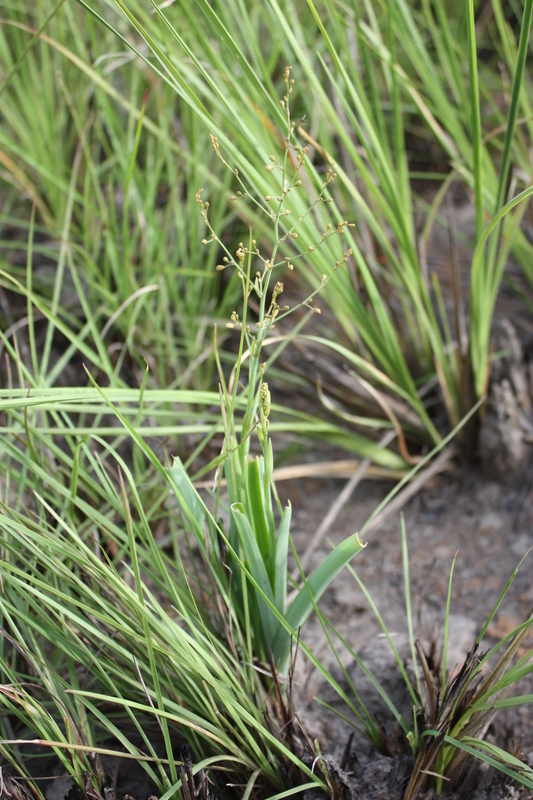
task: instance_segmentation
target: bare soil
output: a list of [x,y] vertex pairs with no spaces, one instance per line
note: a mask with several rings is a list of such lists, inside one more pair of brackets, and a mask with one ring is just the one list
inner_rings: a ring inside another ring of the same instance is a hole
[[[453,582],[447,663],[448,670],[461,665],[516,567],[533,543],[533,473],[517,476],[513,486],[484,478],[480,470],[455,467],[451,473],[437,476],[404,510],[409,550],[409,571],[415,635],[429,648],[432,642],[442,649],[448,583],[453,559],[457,556]],[[380,756],[369,742],[348,723],[316,702],[317,697],[345,716],[351,717],[344,703],[304,657],[298,671],[298,711],[310,732],[339,764],[343,758],[350,764],[348,784],[358,798],[401,797],[406,777],[405,756],[393,759]],[[347,569],[341,573],[322,600],[321,608],[381,683],[405,717],[412,716],[409,697],[389,645],[363,593]],[[408,642],[399,518],[396,514],[370,535],[365,549],[352,564],[367,587],[409,672],[413,664]],[[293,536],[298,552],[305,552],[307,542],[342,489],[343,481],[314,479],[293,483],[285,493],[296,509]],[[525,559],[508,594],[487,630],[486,645],[490,647],[524,621],[533,604],[531,555]],[[360,485],[340,514],[326,542],[312,555],[311,568],[318,565],[333,545],[360,528],[390,487],[367,482]],[[526,760],[533,764],[533,706],[524,705],[498,712],[486,738],[502,746],[519,749]],[[339,657],[364,702],[392,735],[392,716],[346,649],[339,646]],[[469,785],[452,797],[498,798],[525,797],[530,795],[513,788],[490,770],[482,769]],[[307,623],[302,637],[347,692],[351,691],[317,618]],[[532,694],[533,682],[530,675],[513,693]],[[346,759],[346,747],[352,732],[354,736]],[[532,637],[526,645],[533,646]]]

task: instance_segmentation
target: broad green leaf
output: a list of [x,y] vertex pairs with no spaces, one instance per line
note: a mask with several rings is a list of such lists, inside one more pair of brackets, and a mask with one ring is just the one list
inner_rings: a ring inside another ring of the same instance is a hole
[[199,544],[205,546],[205,529],[204,525],[207,518],[214,524],[214,520],[209,511],[201,499],[193,485],[179,457],[174,458],[173,466],[168,472],[173,490],[175,494],[182,512],[186,518]]
[[[246,560],[252,577],[271,603],[274,605],[274,598],[267,571],[264,563],[251,525],[248,519],[243,504],[235,503],[230,507],[235,521]],[[261,596],[257,596],[257,600],[263,628],[262,632],[265,643],[273,642],[279,625],[272,612]]]
[[262,557],[263,563],[267,566],[273,554],[271,551],[271,537],[269,529],[264,501],[264,497],[265,489],[262,478],[264,477],[260,468],[260,461],[263,461],[262,457],[248,457],[246,460],[247,478],[247,500],[256,541]]
[[[305,583],[292,603],[286,614],[286,621],[295,632],[306,620],[312,611],[316,603],[338,573],[346,565],[366,546],[360,539],[356,532],[344,541],[333,550]],[[284,629],[280,629],[274,641],[272,649],[276,656],[280,656],[287,645],[288,632]]]
[[275,601],[276,607],[281,614],[285,615],[286,594],[287,580],[287,562],[292,508],[290,502],[284,511],[280,523],[276,545],[275,566]]

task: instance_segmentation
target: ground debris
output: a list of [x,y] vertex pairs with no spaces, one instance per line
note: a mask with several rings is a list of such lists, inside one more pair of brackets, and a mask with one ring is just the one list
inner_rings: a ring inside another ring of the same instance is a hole
[[32,790],[32,786],[29,781],[13,778],[4,766],[0,768],[0,800],[40,800],[39,795]]
[[180,776],[182,784],[181,793],[183,800],[216,800],[216,796],[213,785],[207,776],[204,770],[198,771],[196,775],[193,775],[193,767],[191,751],[188,745],[184,744],[181,748],[182,765],[180,767]]

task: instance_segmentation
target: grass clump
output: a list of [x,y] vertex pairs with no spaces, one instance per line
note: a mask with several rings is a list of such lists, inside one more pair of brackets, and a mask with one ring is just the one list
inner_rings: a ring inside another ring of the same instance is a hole
[[[82,792],[104,793],[105,783],[99,757],[113,754],[140,761],[163,798],[183,794],[199,774],[206,793],[210,781],[226,794],[267,796],[282,790],[286,796],[311,788],[327,789],[327,772],[311,768],[316,751],[296,730],[290,696],[285,700],[277,675],[289,666],[291,639],[334,574],[363,546],[355,535],[307,581],[285,615],[290,512],[285,512],[276,538],[271,493],[272,450],[268,434],[270,399],[260,363],[261,344],[278,316],[279,285],[266,306],[270,270],[265,263],[264,280],[256,276],[255,289],[265,311],[252,332],[244,324],[232,389],[223,388],[225,431],[231,435],[222,460],[231,461],[227,474],[243,465],[243,480],[235,479],[234,527],[228,538],[209,516],[209,539],[201,525],[206,514],[181,463],[168,472],[138,431],[146,398],[163,405],[178,399],[174,389],[151,396],[146,372],[140,389],[131,394],[117,377],[98,331],[101,320],[86,303],[87,322],[82,330],[65,322],[58,296],[51,307],[32,291],[34,219],[30,223],[26,286],[6,271],[2,280],[27,301],[29,347],[21,357],[15,330],[1,335],[8,357],[7,388],[2,390],[3,430],[3,499],[0,516],[3,549],[2,640],[1,666],[6,682],[1,698],[7,713],[2,739],[5,756],[22,774],[26,770],[20,748],[31,743],[52,749]],[[61,390],[52,387],[47,365],[59,333],[68,341],[62,368],[82,357],[105,378],[109,388],[79,386]],[[182,513],[198,540],[191,550],[193,573],[185,563],[187,549],[179,527],[170,488],[178,495]],[[245,320],[250,282],[251,247],[231,262],[243,277]],[[244,398],[237,397],[244,342],[248,335],[250,384]],[[242,409],[242,436],[237,457],[232,453],[238,409]],[[264,456],[248,458],[252,434],[258,429]],[[36,307],[48,325],[42,342],[35,336]],[[222,545],[226,544],[236,582],[229,580]],[[196,392],[181,393],[190,402],[213,402]],[[106,425],[105,410],[121,422],[118,430]],[[269,596],[262,576],[267,569],[274,593]],[[153,533],[162,524],[167,532],[162,542]],[[95,424],[83,430],[84,417],[95,415]],[[258,658],[270,658],[270,665],[258,668]],[[207,584],[197,560],[207,567]],[[74,263],[68,262],[77,290]],[[284,186],[288,160],[281,168]],[[270,625],[267,640],[261,624]],[[285,211],[281,197],[277,217]]]
[[[299,251],[283,257],[282,247],[296,239],[303,215],[285,232],[280,231],[280,220],[292,214],[288,205],[295,191],[301,186],[307,150],[292,139],[294,124],[291,119],[290,96],[294,84],[288,67],[285,71],[286,94],[281,102],[286,114],[286,133],[284,153],[280,160],[270,154],[267,171],[279,170],[279,187],[275,195],[266,195],[265,202],[274,204],[274,210],[251,198],[271,220],[274,227],[274,245],[268,257],[261,253],[250,229],[248,246],[240,243],[235,256],[225,247],[211,225],[208,214],[209,205],[197,196],[203,218],[210,235],[205,244],[218,244],[226,254],[219,268],[235,268],[242,284],[244,299],[242,317],[233,311],[229,327],[240,331],[238,358],[228,387],[220,371],[221,397],[225,436],[220,459],[226,480],[230,518],[228,535],[216,527],[217,509],[213,517],[196,493],[178,459],[171,471],[181,507],[206,552],[205,525],[209,526],[214,567],[231,592],[241,622],[251,639],[251,647],[256,657],[272,662],[276,668],[286,669],[292,638],[310,614],[320,596],[341,568],[362,549],[363,544],[356,533],[332,552],[299,590],[291,604],[287,605],[288,558],[290,539],[291,505],[283,509],[278,499],[279,528],[276,532],[273,500],[276,495],[272,480],[274,461],[272,445],[268,432],[271,407],[270,391],[265,378],[267,362],[262,362],[262,347],[278,322],[296,309],[279,305],[284,286],[278,280],[270,291],[274,272],[285,266],[292,270],[294,261],[307,255]],[[242,367],[246,358],[248,365],[248,382],[244,389],[243,416],[238,435],[235,413]],[[342,236],[350,223],[342,221],[334,228],[329,223],[316,247],[328,242],[333,235]],[[330,169],[317,199],[311,208],[327,200],[326,192],[335,175]],[[248,306],[254,294],[258,304],[258,319],[254,323],[249,319]],[[236,168],[234,172],[240,187],[237,197],[250,198],[250,194]],[[255,431],[259,440],[261,455],[252,455],[252,437]],[[320,310],[312,304],[317,290],[302,303],[314,313]],[[349,250],[336,264],[333,271],[344,265],[351,254]],[[218,140],[213,136],[213,146],[221,159]],[[324,274],[321,288],[329,278]],[[261,269],[252,266],[254,259]],[[289,156],[294,153],[294,165]]]
[[[321,158],[329,159],[339,177],[330,195],[339,219],[355,217],[356,229],[345,234],[354,262],[324,292],[350,345],[338,354],[373,384],[374,394],[357,381],[354,402],[376,407],[374,415],[390,426],[398,425],[415,445],[437,445],[487,391],[491,359],[490,333],[496,299],[511,248],[516,245],[522,256],[529,250],[519,228],[532,190],[515,181],[508,187],[511,164],[522,157],[521,134],[515,123],[523,98],[525,59],[531,19],[529,2],[525,4],[508,108],[498,116],[498,132],[483,133],[479,108],[489,90],[487,72],[478,68],[474,5],[457,21],[446,16],[439,4],[425,3],[419,13],[408,3],[358,4],[352,9],[311,1],[301,10],[270,0],[256,18],[236,4],[200,4],[202,15],[194,16],[179,2],[166,9],[116,0],[131,26],[145,41],[157,63],[157,70],[224,145],[258,197],[270,193],[256,162],[267,158],[283,113],[272,94],[272,63],[278,63],[263,43],[281,41],[300,77],[299,108],[313,128],[309,133],[301,124],[299,134]],[[467,298],[456,270],[451,276],[453,309],[449,310],[438,273],[429,274],[426,255],[432,228],[451,184],[460,182],[473,198],[476,220]],[[414,118],[418,134],[443,160],[444,177],[432,203],[416,196],[410,165],[408,128]],[[332,272],[327,251],[316,251],[302,277],[314,286]],[[320,239],[323,216],[319,210],[304,219],[298,234],[305,250]],[[481,413],[461,435],[465,453],[475,454]],[[437,394],[443,414],[430,413],[424,396]],[[175,16],[183,12],[188,20],[187,40],[179,33]],[[321,182],[318,164],[306,185],[309,195]],[[224,55],[208,46],[212,36],[222,37]],[[422,205],[428,213],[422,231],[418,230],[416,215]],[[292,209],[299,217],[306,208],[304,196]],[[244,97],[264,108],[262,118]],[[270,32],[270,39],[257,33],[261,24]],[[321,347],[331,347],[327,337],[321,336]],[[421,32],[423,23],[429,34],[425,39]],[[234,82],[236,69],[243,79]]]
[[[188,743],[195,755],[195,769],[207,769],[218,787],[245,779],[258,790],[285,786],[278,765],[284,761],[289,772],[302,768],[312,786],[321,784],[282,741],[264,721],[266,696],[257,672],[238,654],[243,645],[237,620],[233,618],[229,599],[218,591],[216,606],[207,586],[199,590],[186,577],[177,541],[170,541],[170,556],[154,539],[127,466],[119,459],[123,480],[100,487],[119,512],[114,525],[94,511],[76,525],[46,498],[37,495],[30,507],[33,517],[4,509],[1,522],[3,537],[3,593],[1,603],[4,631],[2,663],[5,684],[1,700],[16,732],[16,743],[9,728],[2,733],[4,754],[21,764],[10,744],[32,743],[35,738],[58,754],[66,770],[85,792],[85,772],[98,781],[89,759],[110,753],[138,760],[144,767],[162,795],[170,797],[180,793],[179,746]],[[225,615],[234,635],[232,652],[224,643],[210,615]],[[45,494],[50,498],[59,488],[54,480],[46,480]],[[96,525],[102,537],[98,546],[91,534]],[[73,505],[76,518],[84,504],[78,498]],[[31,466],[37,480],[43,475],[36,463]]]

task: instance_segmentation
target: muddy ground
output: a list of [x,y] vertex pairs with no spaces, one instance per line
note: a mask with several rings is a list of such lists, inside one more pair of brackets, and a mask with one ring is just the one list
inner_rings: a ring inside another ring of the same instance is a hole
[[[479,470],[454,467],[449,473],[437,476],[404,510],[409,552],[410,580],[415,633],[427,647],[434,641],[442,648],[447,593],[451,565],[457,553],[453,583],[447,664],[449,670],[461,664],[522,557],[533,545],[533,475],[524,475],[518,487],[484,479]],[[341,634],[378,678],[403,713],[410,715],[410,701],[389,645],[363,593],[347,569],[341,573],[323,599],[320,607],[333,621]],[[412,661],[408,644],[399,515],[395,515],[368,536],[367,547],[352,564],[369,591],[407,668],[411,670]],[[338,696],[303,657],[297,675],[299,712],[309,731],[340,762],[354,727],[316,703],[316,696],[346,716],[348,711]],[[356,732],[350,750],[357,757],[351,761],[356,796],[363,798],[402,797],[397,763],[379,756],[366,739]],[[344,485],[341,481],[306,480],[286,487],[295,508],[294,539],[300,553]],[[524,620],[533,605],[532,553],[524,562],[508,594],[489,627],[484,644],[489,648]],[[525,705],[497,713],[487,738],[510,748],[520,743],[522,753],[533,766],[533,707]],[[328,538],[334,544],[360,528],[381,499],[388,486],[366,482],[360,485],[331,528]],[[351,679],[369,707],[392,733],[392,717],[352,658],[341,645],[339,653]],[[303,637],[345,690],[350,691],[318,621],[315,617],[307,623]],[[471,788],[458,793],[460,797],[497,798],[524,796],[482,771]],[[327,541],[312,556],[311,567],[318,565],[329,550]],[[525,679],[515,694],[533,693],[533,679]]]

